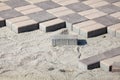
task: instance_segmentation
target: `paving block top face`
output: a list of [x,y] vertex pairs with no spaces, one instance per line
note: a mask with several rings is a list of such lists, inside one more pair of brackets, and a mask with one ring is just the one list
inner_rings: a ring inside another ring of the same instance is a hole
[[110,3],[114,3],[120,1],[120,0],[104,0]]
[[72,13],[74,14],[65,15],[67,16],[63,16],[60,18],[72,24],[78,23],[81,22],[88,20],[88,19],[76,13]]
[[119,11],[120,11],[120,7],[110,4],[97,8],[99,10],[109,14]]
[[28,14],[29,17],[36,21],[40,23],[46,21],[51,20],[57,18],[55,16],[45,11],[39,11],[41,12],[31,13],[33,14]]
[[109,16],[104,16],[94,19],[95,21],[104,25],[105,26],[109,26],[119,23],[120,21],[119,19]]
[[21,16],[23,15],[15,10],[11,9],[9,10],[7,10],[0,12],[0,16],[3,18],[8,19],[20,16]]
[[4,2],[11,7],[14,8],[22,6],[29,5],[29,3],[27,1],[23,0],[11,0]]
[[34,4],[45,10],[56,8],[62,6],[52,1],[45,1],[43,2],[38,3]]
[[68,7],[70,9],[71,9],[76,12],[79,12],[87,10],[92,9],[91,7],[83,3],[79,2],[75,3],[65,6]]

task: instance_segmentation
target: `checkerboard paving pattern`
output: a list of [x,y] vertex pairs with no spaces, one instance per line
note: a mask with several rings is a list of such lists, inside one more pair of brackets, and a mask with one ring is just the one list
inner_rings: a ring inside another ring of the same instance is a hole
[[[114,36],[118,36],[119,38],[120,29],[119,31],[120,23],[120,0],[5,0],[7,1],[2,1],[0,4],[0,27],[7,25],[11,30],[18,33],[23,32],[39,29],[45,32],[49,32],[57,30],[65,27],[74,32],[80,35],[82,35],[86,37],[92,37],[107,33],[107,32],[112,35]],[[18,24],[20,24],[21,23],[20,27]],[[16,20],[17,22],[13,21]],[[31,23],[31,24],[29,23],[30,21]],[[35,25],[36,27],[33,26]]]

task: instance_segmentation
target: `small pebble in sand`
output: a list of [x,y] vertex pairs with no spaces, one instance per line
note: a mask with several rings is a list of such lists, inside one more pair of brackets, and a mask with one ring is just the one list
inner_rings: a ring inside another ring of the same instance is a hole
[[106,38],[106,36],[103,36],[103,38]]
[[50,71],[53,71],[55,69],[51,67],[52,68],[47,69]]
[[67,72],[63,69],[58,70],[61,72]]

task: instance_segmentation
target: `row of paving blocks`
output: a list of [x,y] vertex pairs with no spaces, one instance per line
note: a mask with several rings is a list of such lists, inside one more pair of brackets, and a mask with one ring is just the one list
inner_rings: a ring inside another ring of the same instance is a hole
[[44,32],[49,32],[53,31],[63,28],[67,27],[66,26],[65,21],[62,20],[57,18],[44,22],[39,23],[36,21],[32,19],[31,19],[27,16],[19,16],[21,17],[17,17],[5,20],[1,18],[0,19],[0,26],[3,27],[1,26],[6,26],[12,30],[13,31],[17,33],[20,33],[34,30],[39,29]]
[[79,65],[80,68],[86,70],[90,70],[101,67],[101,69],[103,69],[105,71],[120,72],[120,47],[113,49],[109,51],[105,52],[101,54],[96,55],[91,57],[89,57],[85,59],[80,60]]

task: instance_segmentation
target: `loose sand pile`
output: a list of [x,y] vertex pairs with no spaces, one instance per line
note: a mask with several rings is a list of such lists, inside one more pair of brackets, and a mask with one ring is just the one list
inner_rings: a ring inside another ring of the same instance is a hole
[[81,41],[83,42],[82,45],[78,46],[66,46],[52,47],[51,42],[51,36],[58,34],[67,34],[66,29],[63,29],[55,32],[49,33],[44,33],[39,30],[24,33],[20,34],[16,34],[5,27],[4,27],[0,29],[0,80],[120,80],[120,73],[116,73],[104,72],[104,71],[100,69],[96,69],[88,71],[84,71],[78,68],[78,64],[80,59],[86,58],[97,54],[101,54],[101,53],[114,48],[119,47],[120,47],[120,39],[112,37],[106,34],[98,37],[93,38],[85,39],[80,36],[79,37],[80,39],[84,39]]

